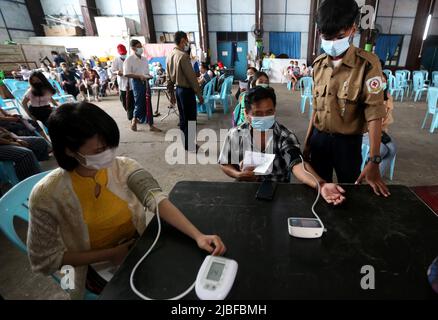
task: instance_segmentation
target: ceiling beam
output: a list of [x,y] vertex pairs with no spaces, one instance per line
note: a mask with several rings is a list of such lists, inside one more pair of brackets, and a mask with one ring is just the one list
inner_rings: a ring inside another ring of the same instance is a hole
[[203,52],[207,53],[207,61],[211,55],[210,51],[209,40],[208,14],[207,9],[207,5],[206,0],[197,0],[197,5],[198,25],[200,37],[200,45]]
[[140,19],[141,31],[146,40],[146,43],[156,43],[157,41],[153,15],[152,5],[150,0],[137,0]]
[[44,27],[43,29],[43,24],[45,24],[45,15],[40,0],[25,0],[25,4],[28,10],[30,16],[34,31],[37,37],[38,36],[45,36]]
[[86,35],[89,36],[97,36],[97,30],[95,21],[94,17],[98,16],[98,10],[96,6],[95,0],[79,0],[80,5],[84,23],[85,31]]
[[433,13],[434,7],[436,5],[435,0],[422,0],[418,2],[416,15],[412,32],[412,34],[406,62],[406,68],[413,70],[419,69],[421,62],[421,57],[423,46],[423,37],[428,15]]

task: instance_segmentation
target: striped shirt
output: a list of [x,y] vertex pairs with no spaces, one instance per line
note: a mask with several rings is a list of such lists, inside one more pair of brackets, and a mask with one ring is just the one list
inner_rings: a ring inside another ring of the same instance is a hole
[[[275,122],[273,127],[270,131],[272,132],[272,138],[268,140],[265,149],[262,153],[270,153],[275,154],[272,173],[264,178],[266,179],[279,182],[290,182],[292,168],[297,164],[301,162],[301,153],[299,141],[295,134],[279,123]],[[243,159],[246,151],[262,152],[253,142],[252,130],[249,124],[246,122],[240,126],[230,129],[226,137],[222,147],[218,162],[222,165],[231,164],[237,167]]]

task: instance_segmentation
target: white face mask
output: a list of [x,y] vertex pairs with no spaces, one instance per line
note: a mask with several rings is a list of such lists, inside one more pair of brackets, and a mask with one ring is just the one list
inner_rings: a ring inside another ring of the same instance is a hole
[[78,160],[81,164],[83,166],[89,169],[94,170],[99,170],[110,167],[112,164],[116,156],[116,148],[112,148],[104,151],[98,154],[90,155],[83,155],[78,152],[78,154],[85,160],[85,164],[84,162]]
[[136,48],[136,54],[141,56],[143,53],[144,52],[143,48]]
[[187,42],[186,45],[184,47],[184,51],[187,52],[189,51],[190,47],[190,46]]
[[329,40],[322,39],[321,46],[321,47],[326,53],[332,57],[337,57],[341,55],[349,48],[350,44],[350,37],[352,36],[348,36],[338,40],[333,40],[329,41]]

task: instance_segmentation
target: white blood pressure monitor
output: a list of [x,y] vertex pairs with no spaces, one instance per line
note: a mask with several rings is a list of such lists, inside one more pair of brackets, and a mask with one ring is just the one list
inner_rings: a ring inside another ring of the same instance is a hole
[[237,273],[238,265],[236,261],[222,257],[208,255],[205,259],[199,270],[196,280],[195,290],[199,299],[204,300],[221,300],[225,299],[232,287]]
[[292,217],[288,219],[288,227],[290,235],[299,238],[317,238],[321,237],[324,231],[324,228],[319,219],[311,218],[298,218]]

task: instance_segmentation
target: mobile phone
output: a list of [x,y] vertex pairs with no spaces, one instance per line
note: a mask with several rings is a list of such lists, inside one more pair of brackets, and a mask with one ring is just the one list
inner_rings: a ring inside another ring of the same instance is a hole
[[270,201],[273,199],[276,187],[276,183],[269,180],[264,180],[261,184],[256,194],[256,199],[261,200],[265,200]]

